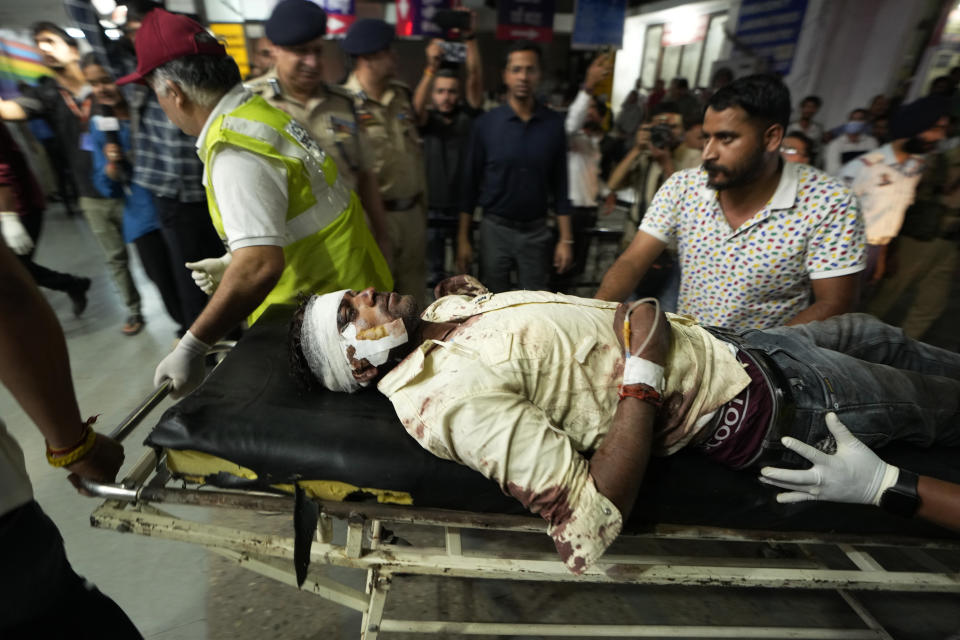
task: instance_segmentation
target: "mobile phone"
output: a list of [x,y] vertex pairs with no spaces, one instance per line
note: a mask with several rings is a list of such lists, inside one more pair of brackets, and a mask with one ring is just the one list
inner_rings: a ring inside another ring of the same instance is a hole
[[470,29],[471,25],[471,16],[469,11],[453,9],[440,9],[435,12],[433,21],[439,28],[445,32],[455,29],[462,31]]
[[440,46],[444,54],[442,54],[444,61],[461,64],[465,62],[466,58],[466,45],[461,42],[453,42],[445,41],[440,43]]

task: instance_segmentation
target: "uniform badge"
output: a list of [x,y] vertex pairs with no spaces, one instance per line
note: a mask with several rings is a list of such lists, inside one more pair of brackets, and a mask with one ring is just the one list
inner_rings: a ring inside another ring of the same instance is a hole
[[326,155],[319,145],[301,125],[294,120],[291,119],[285,127],[285,131],[298,142],[322,168],[326,158]]
[[335,133],[354,135],[356,131],[356,122],[332,116],[330,118],[330,128]]

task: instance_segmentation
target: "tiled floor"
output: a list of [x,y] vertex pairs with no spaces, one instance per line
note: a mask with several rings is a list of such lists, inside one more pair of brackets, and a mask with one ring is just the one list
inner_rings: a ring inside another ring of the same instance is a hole
[[[234,564],[186,544],[92,529],[88,518],[96,503],[75,493],[60,472],[45,465],[42,439],[4,389],[0,391],[0,413],[24,449],[38,500],[61,529],[74,567],[114,598],[128,613],[147,638],[158,640],[266,640],[274,638],[312,640],[359,637],[359,615],[239,568]],[[483,581],[404,578],[405,588],[392,590],[386,615],[410,618],[488,619],[495,614],[511,620],[545,620],[561,622],[589,619],[613,623],[756,624],[863,627],[837,595],[831,593],[725,589],[598,587],[585,596],[578,586],[531,584],[504,585]],[[172,348],[175,325],[165,316],[155,290],[135,264],[135,276],[143,294],[147,328],[134,338],[119,333],[125,314],[86,223],[51,212],[36,260],[57,269],[88,275],[94,279],[89,306],[81,318],[73,318],[66,295],[47,292],[67,336],[77,394],[84,414],[102,413],[98,428],[107,432],[151,390],[153,366]],[[960,597],[919,594],[869,594],[863,598],[896,638],[943,639],[960,632]],[[237,526],[261,526],[271,531],[284,532],[291,526],[287,516],[201,514],[201,518]],[[127,439],[127,465],[134,463],[151,423],[150,419]],[[931,334],[939,344],[956,346],[955,320],[945,318]],[[362,588],[363,575],[346,576],[358,588]],[[958,296],[953,296],[949,315],[955,319]]]

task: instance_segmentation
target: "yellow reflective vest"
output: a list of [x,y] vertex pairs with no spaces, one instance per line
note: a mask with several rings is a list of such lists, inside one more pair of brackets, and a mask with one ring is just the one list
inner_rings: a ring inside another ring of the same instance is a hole
[[[295,303],[297,292],[322,293],[345,289],[359,290],[372,286],[381,291],[392,291],[393,283],[388,266],[368,227],[358,197],[339,180],[336,162],[318,146],[306,130],[286,113],[270,105],[261,97],[253,96],[232,111],[218,117],[209,127],[201,148],[201,156],[206,166],[221,145],[228,145],[257,153],[282,163],[286,170],[288,198],[283,252],[285,265],[282,275],[274,288],[247,319],[252,325],[270,304]],[[222,214],[217,205],[216,196],[208,180],[206,191],[211,220],[221,238],[225,239]]]

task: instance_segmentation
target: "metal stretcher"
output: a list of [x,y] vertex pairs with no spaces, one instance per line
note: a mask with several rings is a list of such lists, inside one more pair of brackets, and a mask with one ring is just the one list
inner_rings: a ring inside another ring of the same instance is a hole
[[[92,494],[105,499],[91,515],[92,526],[199,544],[255,572],[308,591],[362,613],[360,638],[373,640],[388,632],[500,635],[737,638],[892,638],[853,592],[876,591],[960,593],[960,538],[923,522],[896,519],[872,507],[826,504],[778,505],[751,472],[733,472],[691,452],[653,461],[632,518],[621,538],[596,565],[578,577],[570,573],[552,550],[530,552],[496,544],[471,549],[471,531],[512,540],[524,533],[546,541],[545,525],[477,472],[427,453],[403,431],[388,402],[373,390],[355,395],[298,393],[288,375],[285,340],[288,309],[271,309],[243,338],[198,390],[166,411],[146,441],[146,452],[119,485],[86,484]],[[384,616],[389,590],[402,588],[407,575],[594,584],[753,587],[836,591],[864,623],[863,629],[798,627],[628,624],[563,624],[404,619]],[[294,513],[294,531],[283,537],[225,527],[173,515],[161,509],[169,504]],[[958,449],[935,452],[904,448],[883,453],[893,463],[960,482]],[[122,439],[165,397],[167,389],[161,386],[110,435]],[[392,536],[386,528],[398,525],[433,531],[435,543],[413,546]],[[327,565],[366,571],[366,590],[355,589],[324,574]],[[345,522],[346,540],[335,543],[333,524]],[[664,553],[659,545],[674,540],[677,552]],[[709,540],[707,554],[696,549]],[[757,553],[775,547],[780,553]]]

